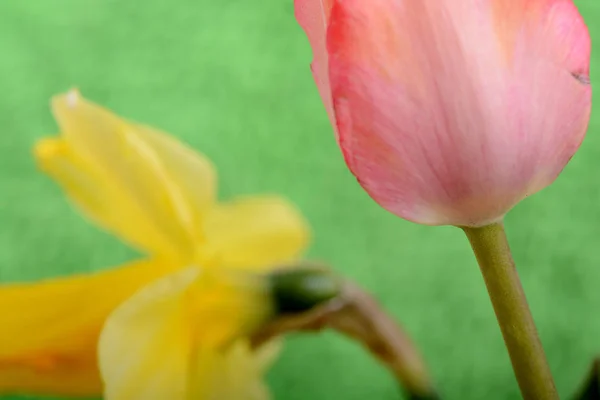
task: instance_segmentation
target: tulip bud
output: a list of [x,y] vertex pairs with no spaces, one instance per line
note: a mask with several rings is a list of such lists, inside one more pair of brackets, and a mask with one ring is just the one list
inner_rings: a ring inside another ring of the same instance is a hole
[[519,201],[551,184],[574,154],[583,140],[590,115],[591,89],[589,82],[590,38],[583,20],[571,0],[490,0],[474,1],[436,0],[404,1],[398,0],[295,0],[296,17],[311,42],[314,56],[312,71],[348,167],[368,194],[384,208],[405,219],[427,225],[483,226],[500,220]]

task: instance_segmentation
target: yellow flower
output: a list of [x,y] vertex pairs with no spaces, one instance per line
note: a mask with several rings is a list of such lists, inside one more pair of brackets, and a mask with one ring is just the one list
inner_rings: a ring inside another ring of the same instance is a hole
[[83,99],[77,92],[73,91],[66,95],[53,98],[52,107],[62,133],[60,137],[41,141],[35,149],[41,168],[61,185],[78,207],[93,220],[143,252],[171,260],[206,262],[244,268],[260,268],[294,258],[306,245],[308,236],[306,225],[296,210],[285,200],[277,196],[256,196],[220,204],[215,202],[216,178],[212,164],[206,159],[166,134],[149,127],[126,121],[104,109]]
[[157,281],[136,294],[115,311],[108,320],[100,338],[99,353],[100,368],[106,384],[104,397],[109,400],[259,400],[268,398],[268,392],[262,381],[263,370],[271,360],[278,346],[278,341],[271,342],[256,353],[250,349],[249,342],[243,337],[252,332],[272,315],[273,309],[267,280],[262,277],[234,276],[218,269],[216,273],[195,268],[189,268]]
[[[146,399],[185,399],[197,392],[180,392],[182,383],[158,376],[166,372],[163,349],[182,350],[183,343],[163,336],[195,332],[186,347],[190,362],[188,373],[177,377],[185,380],[186,390],[210,390],[195,398],[227,400],[230,394],[217,392],[217,388],[232,388],[231,382],[245,382],[249,399],[263,399],[265,394],[259,379],[261,368],[274,350],[252,352],[243,338],[246,331],[238,328],[248,322],[259,323],[268,313],[269,303],[256,296],[244,306],[227,313],[216,312],[224,304],[208,302],[211,307],[203,308],[203,299],[238,298],[246,292],[223,291],[224,272],[264,271],[297,258],[307,245],[309,234],[305,221],[295,208],[284,199],[274,195],[247,197],[224,203],[215,202],[216,179],[213,167],[208,160],[168,135],[149,127],[127,121],[84,99],[75,90],[52,99],[52,107],[61,129],[60,137],[42,140],[36,145],[35,154],[42,169],[59,183],[77,207],[91,219],[147,255],[146,259],[99,273],[60,278],[37,283],[0,285],[0,392],[22,392],[61,395],[98,395],[103,389],[98,368],[97,345],[100,337],[100,366],[106,382],[107,400],[135,399],[127,390],[152,383],[172,392],[166,397],[140,397]],[[204,336],[221,326],[231,326],[225,333],[231,342],[225,347],[206,340]],[[128,368],[129,375],[117,373],[128,361],[143,369]],[[185,314],[171,313],[176,309],[187,309]],[[138,353],[123,349],[139,349]],[[140,328],[146,336],[138,335]]]

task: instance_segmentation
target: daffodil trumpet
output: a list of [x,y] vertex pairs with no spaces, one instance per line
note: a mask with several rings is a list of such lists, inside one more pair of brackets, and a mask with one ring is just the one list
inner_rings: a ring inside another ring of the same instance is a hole
[[139,399],[192,399],[255,400],[268,398],[268,391],[260,378],[279,347],[279,337],[273,337],[258,346],[251,346],[251,336],[261,331],[265,325],[279,317],[282,310],[291,308],[296,312],[306,311],[338,295],[336,289],[323,292],[322,288],[306,286],[307,281],[322,281],[334,289],[336,284],[320,271],[304,268],[300,265],[261,273],[241,270],[188,268],[156,282],[135,294],[124,304],[115,310],[105,326],[99,339],[99,365],[105,383],[104,398],[120,400]]

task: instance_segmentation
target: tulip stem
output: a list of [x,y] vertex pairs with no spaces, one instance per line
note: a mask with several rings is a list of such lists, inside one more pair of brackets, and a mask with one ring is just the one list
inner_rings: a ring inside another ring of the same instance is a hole
[[478,228],[463,228],[468,238],[479,264],[512,364],[524,400],[555,400],[559,399],[551,373],[517,272],[502,223],[495,223],[490,225]]

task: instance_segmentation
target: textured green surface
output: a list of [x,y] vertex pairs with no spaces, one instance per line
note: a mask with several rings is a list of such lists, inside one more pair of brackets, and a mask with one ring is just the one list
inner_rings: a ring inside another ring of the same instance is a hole
[[[148,1],[83,0],[1,0],[0,5],[0,233],[0,280],[14,281],[103,268],[132,258],[133,252],[80,218],[67,204],[56,185],[36,171],[29,152],[34,140],[57,129],[47,108],[49,96],[76,85],[88,97],[128,117],[151,124],[175,134],[212,158],[220,170],[221,196],[274,191],[285,194],[301,207],[314,227],[315,239],[309,256],[329,262],[376,293],[393,314],[401,319],[422,349],[447,399],[477,400],[517,399],[518,391],[483,283],[465,238],[458,229],[421,227],[395,218],[374,204],[345,169],[308,68],[311,55],[306,39],[293,19],[292,0]],[[514,253],[561,395],[567,397],[582,377],[593,354],[600,352],[600,183],[600,114],[594,112],[589,134],[580,152],[553,186],[519,205],[507,218],[507,229]],[[388,374],[355,345],[332,334],[290,337],[285,353],[268,377],[278,400],[327,400],[400,399],[396,386]],[[597,0],[582,0],[577,3],[592,28],[593,39],[600,39],[600,5]],[[593,68],[600,60],[596,52]]]

